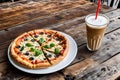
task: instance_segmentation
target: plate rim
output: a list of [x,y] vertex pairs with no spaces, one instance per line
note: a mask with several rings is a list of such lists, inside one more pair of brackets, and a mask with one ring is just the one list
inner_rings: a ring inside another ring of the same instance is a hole
[[[58,69],[47,72],[41,72],[41,73],[37,73],[37,70],[39,70],[39,69],[30,69],[30,70],[34,70],[35,72],[32,71],[27,71],[27,68],[25,68],[15,63],[15,61],[12,58],[10,54],[10,48],[12,43],[11,41],[11,44],[9,45],[9,47],[8,47],[8,52],[7,52],[8,58],[10,63],[12,64],[12,66],[14,66],[16,68],[22,71],[30,74],[49,74],[49,73],[52,73],[58,71],[67,67],[67,66],[69,66],[75,58],[76,56],[78,51],[78,47],[77,47],[76,41],[70,35],[67,34],[59,31],[57,31],[64,35],[68,40],[70,42],[69,39],[71,39],[73,43],[71,43],[75,45],[74,56],[72,56],[72,59],[70,61],[69,60],[67,64],[62,67],[61,67]],[[66,56],[62,61],[64,61],[68,55],[70,55],[71,52],[68,52],[68,54]],[[54,65],[50,67],[54,67]],[[23,69],[26,69],[26,70],[23,70]],[[56,64],[57,65],[60,63]],[[47,69],[49,69],[47,68]],[[69,37],[69,38],[68,37]],[[70,51],[70,50],[69,50]],[[22,69],[23,68],[23,69]],[[29,69],[28,70],[29,70]]]

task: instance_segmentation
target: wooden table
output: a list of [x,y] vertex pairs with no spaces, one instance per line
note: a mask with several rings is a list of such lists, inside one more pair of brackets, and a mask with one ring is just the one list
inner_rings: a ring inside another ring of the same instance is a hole
[[[0,57],[0,80],[66,80],[74,80],[72,79],[79,80],[113,80],[120,76],[120,9],[113,9],[105,6],[101,6],[101,10],[100,12],[106,15],[110,18],[110,23],[106,31],[102,46],[98,51],[94,52],[90,52],[86,47],[86,33],[84,17],[89,14],[95,12],[96,4],[89,2],[86,0],[77,0],[73,1],[73,0],[66,1],[62,0],[63,1],[55,0],[50,1],[45,0],[39,1],[41,0],[30,0],[26,1],[24,0],[20,0],[20,1],[12,3],[5,3],[0,5]],[[29,31],[35,29],[39,29],[43,28],[56,30],[61,31],[68,34],[74,38],[77,44],[78,48],[78,52],[76,57],[74,61],[67,67],[57,72],[49,74],[43,75],[36,75],[25,73],[17,69],[11,65],[7,57],[7,53],[8,47],[13,39],[14,39],[19,35],[26,31]]]

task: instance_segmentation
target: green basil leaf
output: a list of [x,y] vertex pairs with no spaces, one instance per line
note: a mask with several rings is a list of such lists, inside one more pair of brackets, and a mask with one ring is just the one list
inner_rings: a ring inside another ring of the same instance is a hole
[[50,48],[50,46],[49,45],[45,45],[44,48]]
[[50,47],[54,47],[55,45],[56,44],[52,43],[51,42]]
[[45,40],[42,38],[40,38],[39,42],[40,40],[40,43],[43,43]]
[[33,52],[35,52],[37,50],[33,48],[29,49]]
[[60,53],[59,48],[55,48],[54,50],[55,54],[59,54]]
[[43,53],[42,50],[35,50],[35,52],[34,56],[36,56],[36,57]]
[[26,43],[27,48],[28,47],[32,47],[33,45],[30,43]]
[[24,46],[22,46],[20,50],[21,51],[23,51],[24,50]]

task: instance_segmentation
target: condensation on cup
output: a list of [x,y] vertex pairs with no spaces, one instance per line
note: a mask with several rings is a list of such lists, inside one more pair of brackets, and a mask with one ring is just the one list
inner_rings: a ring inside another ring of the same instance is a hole
[[87,38],[87,47],[90,51],[94,51],[98,50],[101,46],[105,31],[107,26],[108,26],[109,22],[109,18],[106,16],[102,14],[99,14],[96,20],[95,19],[95,14],[91,14],[87,16],[86,16],[85,20],[86,24]]

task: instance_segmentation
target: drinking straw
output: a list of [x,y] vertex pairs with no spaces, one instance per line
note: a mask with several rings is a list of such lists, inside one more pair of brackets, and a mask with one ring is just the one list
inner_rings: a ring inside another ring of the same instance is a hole
[[96,20],[100,9],[100,5],[101,1],[99,0],[98,0],[98,5],[96,10],[96,14],[95,19]]

